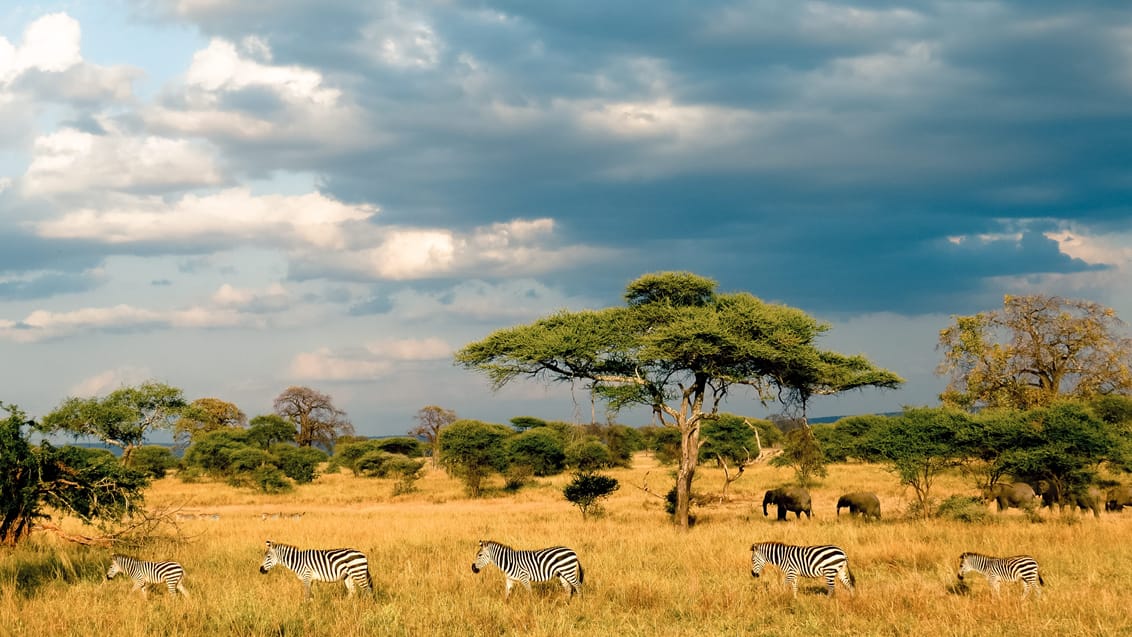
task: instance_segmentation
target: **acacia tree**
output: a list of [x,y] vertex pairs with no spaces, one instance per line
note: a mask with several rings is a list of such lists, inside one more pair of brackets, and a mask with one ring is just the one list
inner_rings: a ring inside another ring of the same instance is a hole
[[307,387],[291,386],[275,398],[273,406],[276,414],[293,424],[297,432],[295,440],[299,446],[308,446],[317,445],[330,450],[339,436],[354,434],[354,428],[346,417],[346,413],[334,406],[330,396]]
[[626,306],[579,312],[562,311],[526,325],[500,330],[456,353],[457,364],[486,373],[496,390],[517,378],[583,382],[598,397],[606,401],[612,413],[634,404],[650,408],[659,422],[680,432],[674,518],[680,526],[688,528],[691,487],[698,461],[701,425],[717,415],[720,403],[734,387],[751,387],[762,400],[772,399],[776,391],[791,388],[800,380],[835,391],[867,386],[893,387],[903,381],[895,375],[870,365],[847,370],[814,343],[829,328],[796,308],[766,303],[747,293],[716,294],[716,281],[689,273],[664,272],[645,275],[630,283],[625,294]]
[[973,410],[998,407],[1022,409],[1050,405],[1059,397],[1088,399],[1099,395],[1132,393],[1132,340],[1117,333],[1122,324],[1113,310],[1092,302],[1044,295],[1007,296],[1001,310],[954,317],[954,323],[940,332],[938,348],[945,352],[936,373],[949,376],[949,383],[940,398],[946,404]]
[[436,405],[430,405],[419,409],[414,419],[419,423],[407,433],[411,435],[422,437],[426,440],[431,451],[431,462],[435,467],[439,460],[439,435],[442,428],[451,424],[457,420],[456,412]]
[[869,459],[878,459],[888,464],[902,484],[912,488],[922,517],[926,519],[930,516],[931,490],[936,480],[945,470],[960,465],[967,456],[967,450],[963,445],[961,432],[969,428],[970,416],[961,410],[942,408],[906,408],[900,417],[889,418],[884,424],[870,431],[866,440],[861,445],[861,453]]
[[38,429],[47,433],[62,432],[77,436],[91,436],[108,445],[122,449],[122,462],[128,466],[134,449],[144,441],[146,435],[156,430],[171,429],[187,407],[181,390],[163,383],[150,381],[137,386],[118,389],[101,399],[69,397],[39,422]]
[[215,398],[207,397],[197,399],[188,404],[175,424],[174,429],[175,437],[180,445],[187,445],[188,441],[201,434],[228,428],[246,428],[248,424],[247,416],[236,404]]

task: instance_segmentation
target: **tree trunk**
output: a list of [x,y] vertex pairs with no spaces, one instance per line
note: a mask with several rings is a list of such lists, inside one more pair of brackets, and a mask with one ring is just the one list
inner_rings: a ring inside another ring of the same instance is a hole
[[689,519],[693,479],[698,460],[699,438],[699,425],[697,420],[696,424],[690,426],[682,424],[681,429],[681,435],[682,439],[677,477],[676,490],[675,522],[682,528],[690,528],[690,519]]

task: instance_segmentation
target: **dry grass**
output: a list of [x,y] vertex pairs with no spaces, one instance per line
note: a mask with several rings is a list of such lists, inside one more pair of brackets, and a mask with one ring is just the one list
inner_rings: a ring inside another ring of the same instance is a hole
[[[634,469],[611,472],[623,486],[606,505],[607,515],[583,522],[580,513],[560,496],[568,475],[546,480],[517,494],[468,501],[457,484],[439,471],[428,472],[416,494],[392,498],[392,482],[334,474],[285,496],[261,496],[215,484],[184,484],[169,478],[155,484],[147,497],[151,505],[184,505],[188,511],[219,514],[221,519],[183,521],[190,543],[148,548],[139,557],[178,560],[186,567],[190,599],[174,599],[155,587],[147,601],[130,593],[128,581],[104,581],[109,552],[66,544],[42,534],[18,549],[0,555],[0,635],[462,635],[970,635],[1131,634],[1132,595],[1124,584],[1132,567],[1132,514],[1061,518],[1047,514],[1035,525],[1015,510],[979,524],[901,519],[909,497],[883,469],[866,465],[834,466],[825,482],[813,490],[815,519],[778,523],[761,515],[761,491],[789,480],[789,471],[760,466],[732,486],[732,502],[698,508],[699,522],[689,533],[673,529],[665,520],[661,501],[633,487],[648,473],[651,487],[669,483],[667,472],[642,455]],[[578,551],[587,572],[582,594],[567,604],[557,583],[536,586],[533,595],[517,588],[509,603],[503,602],[504,578],[494,567],[476,576],[470,570],[477,540],[490,538],[524,549],[565,543]],[[804,544],[835,543],[846,549],[859,586],[857,597],[823,596],[824,581],[803,580],[798,600],[792,599],[775,569],[758,581],[749,577],[749,545],[765,539]],[[353,547],[367,552],[378,590],[374,598],[347,599],[342,585],[314,584],[314,602],[303,603],[300,581],[284,569],[258,574],[265,538],[312,548]],[[1043,598],[1021,602],[1019,585],[1007,585],[997,599],[980,577],[961,590],[955,578],[958,555],[967,549],[994,554],[1032,553],[1042,565],[1047,585]],[[840,492],[871,489],[880,494],[885,520],[873,524],[834,516],[834,505]],[[705,467],[697,476],[697,491],[719,493],[722,473]],[[949,477],[936,486],[940,496],[972,491],[960,477]],[[264,520],[262,513],[305,514],[297,520],[284,515]]]

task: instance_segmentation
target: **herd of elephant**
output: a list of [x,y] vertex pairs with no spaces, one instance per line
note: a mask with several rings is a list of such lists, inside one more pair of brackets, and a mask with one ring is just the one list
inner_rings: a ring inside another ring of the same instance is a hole
[[[1075,506],[1099,516],[1102,509],[1119,512],[1126,506],[1132,506],[1132,486],[1118,486],[1103,492],[1099,487],[1090,487],[1084,491],[1062,495],[1048,482],[1040,480],[1037,489],[1025,482],[1007,483],[997,483],[983,493],[985,499],[995,501],[1000,512],[1010,508],[1032,510],[1036,507],[1052,507],[1056,505],[1063,510],[1067,506]],[[808,518],[812,516],[811,496],[806,489],[798,487],[783,487],[766,490],[763,501],[763,514],[767,517],[769,504],[777,506],[777,520],[786,520],[788,512],[794,512],[799,519],[804,512]],[[879,497],[873,492],[851,492],[841,496],[837,503],[837,514],[847,507],[851,515],[860,515],[865,518],[880,519],[881,515]]]
[[1121,512],[1125,506],[1132,506],[1132,486],[1123,485],[1111,488],[1106,492],[1094,486],[1081,491],[1063,494],[1046,480],[1038,481],[1037,488],[1025,482],[1005,483],[997,483],[984,492],[985,497],[996,502],[1000,512],[1010,508],[1031,510],[1038,506],[1052,509],[1055,504],[1062,510],[1066,507],[1077,507],[1083,511],[1090,511],[1098,518],[1102,510]]
[[[768,505],[777,505],[777,520],[785,520],[789,512],[794,512],[798,519],[804,512],[809,519],[812,515],[811,496],[806,489],[798,487],[782,487],[766,491],[763,502],[763,510],[764,516],[768,515]],[[842,495],[839,499],[837,505],[837,515],[844,508],[848,508],[851,515],[860,515],[866,518],[880,519],[881,514],[879,497],[874,493],[868,492],[853,492]]]

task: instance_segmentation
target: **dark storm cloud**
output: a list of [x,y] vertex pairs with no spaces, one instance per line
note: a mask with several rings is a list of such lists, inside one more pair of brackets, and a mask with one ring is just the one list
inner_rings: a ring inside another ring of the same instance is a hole
[[[1012,2],[992,3],[741,3],[480,2],[469,6],[291,2],[271,12],[251,11],[251,3],[218,3],[195,17],[205,32],[234,40],[254,32],[271,45],[274,63],[314,67],[367,111],[383,142],[342,154],[311,152],[306,169],[319,173],[325,190],[344,200],[375,202],[383,207],[378,223],[469,228],[518,217],[553,216],[562,240],[621,249],[619,261],[544,277],[570,289],[609,295],[642,270],[690,269],[814,311],[966,312],[1002,297],[994,277],[1080,272],[1105,267],[1068,258],[1042,232],[1070,223],[1101,230],[1128,229],[1132,165],[1131,9],[1121,5]],[[587,128],[581,117],[624,102],[651,108],[695,108],[675,116],[709,118],[707,125],[632,136]],[[371,31],[401,27],[422,24],[436,37],[436,59],[415,69],[383,65]],[[280,157],[261,152],[240,153],[239,141],[228,141],[251,173],[271,169]],[[270,113],[272,101],[245,94],[231,99],[241,109]],[[531,114],[521,125],[495,119],[496,107]],[[385,299],[355,304],[355,312],[385,311]],[[732,112],[750,115],[750,121],[727,119]]]

